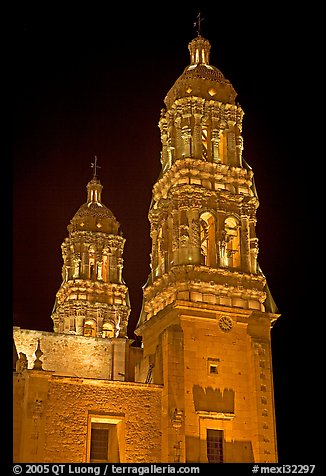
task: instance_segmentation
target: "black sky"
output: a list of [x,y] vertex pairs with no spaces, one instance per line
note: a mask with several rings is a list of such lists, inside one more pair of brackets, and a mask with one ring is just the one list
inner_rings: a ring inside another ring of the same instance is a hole
[[211,60],[233,84],[245,114],[243,123],[244,157],[253,169],[259,200],[257,231],[260,246],[259,261],[279,310],[282,315],[272,331],[274,377],[280,461],[284,463],[315,463],[317,457],[314,452],[313,425],[302,414],[311,410],[316,401],[312,368],[313,327],[308,324],[302,281],[303,204],[300,188],[303,178],[299,165],[304,159],[301,145],[305,133],[297,129],[297,118],[303,113],[297,74],[302,62],[302,31],[293,19],[293,12],[271,6],[223,5],[219,2],[179,2],[145,6],[138,4],[104,7],[91,3],[73,9],[43,2],[43,7],[27,5],[15,13],[9,40],[11,52],[10,82],[11,150],[13,165],[13,324],[23,328],[52,331],[51,313],[56,293],[61,283],[61,244],[67,235],[67,226],[80,205],[86,201],[86,186],[92,175],[91,163],[96,154],[99,161],[103,203],[111,209],[120,223],[126,239],[123,276],[129,289],[132,309],[128,334],[131,338],[141,308],[142,288],[148,276],[150,246],[148,214],[152,188],[160,172],[160,139],[158,122],[165,95],[189,62],[188,43],[196,34],[192,25],[199,10],[204,18],[201,34],[211,42]]

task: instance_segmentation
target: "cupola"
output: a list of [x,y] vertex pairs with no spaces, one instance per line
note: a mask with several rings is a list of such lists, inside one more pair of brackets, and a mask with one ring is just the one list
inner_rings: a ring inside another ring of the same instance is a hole
[[230,81],[226,79],[219,69],[209,64],[210,56],[210,50],[211,46],[208,40],[199,35],[188,44],[188,48],[190,53],[190,65],[188,65],[169,91],[165,98],[165,103],[168,109],[178,99],[186,97],[197,97],[209,100],[219,101],[223,103],[235,104],[235,99],[237,95]]

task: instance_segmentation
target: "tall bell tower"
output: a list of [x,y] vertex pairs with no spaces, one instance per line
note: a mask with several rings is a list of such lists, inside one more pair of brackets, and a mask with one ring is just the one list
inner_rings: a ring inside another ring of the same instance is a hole
[[151,271],[143,291],[143,306],[136,330],[143,342],[143,358],[138,378],[164,385],[162,426],[163,436],[163,462],[276,462],[277,458],[271,351],[271,327],[278,316],[264,277],[258,265],[258,239],[255,232],[256,212],[259,204],[251,168],[244,159],[242,131],[243,109],[235,102],[236,93],[232,85],[217,68],[210,64],[210,42],[199,34],[189,43],[190,63],[167,94],[159,122],[162,146],[161,159],[162,171],[153,189],[149,215],[152,242]]

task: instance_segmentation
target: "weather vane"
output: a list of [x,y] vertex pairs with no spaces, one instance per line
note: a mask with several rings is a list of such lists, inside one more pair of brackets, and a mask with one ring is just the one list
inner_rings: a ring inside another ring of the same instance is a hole
[[205,18],[201,18],[201,13],[199,12],[196,18],[196,23],[195,21],[193,25],[196,29],[198,37],[199,36],[200,36],[201,27],[201,23],[204,19]]
[[91,168],[95,169],[94,170],[93,175],[93,179],[96,179],[97,177],[97,169],[101,168],[101,167],[97,165],[97,157],[95,154],[94,159],[94,163],[91,163]]

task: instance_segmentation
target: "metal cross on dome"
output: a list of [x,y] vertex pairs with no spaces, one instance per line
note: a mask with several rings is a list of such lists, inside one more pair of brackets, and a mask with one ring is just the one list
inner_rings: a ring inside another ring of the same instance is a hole
[[97,177],[97,169],[101,168],[101,167],[97,165],[97,159],[98,161],[96,154],[94,157],[94,163],[91,163],[91,168],[95,169],[94,170],[93,175],[93,179],[96,179]]
[[196,23],[195,21],[193,25],[196,29],[198,37],[199,36],[200,36],[201,27],[201,23],[204,19],[205,18],[201,18],[201,13],[199,12],[196,18]]

